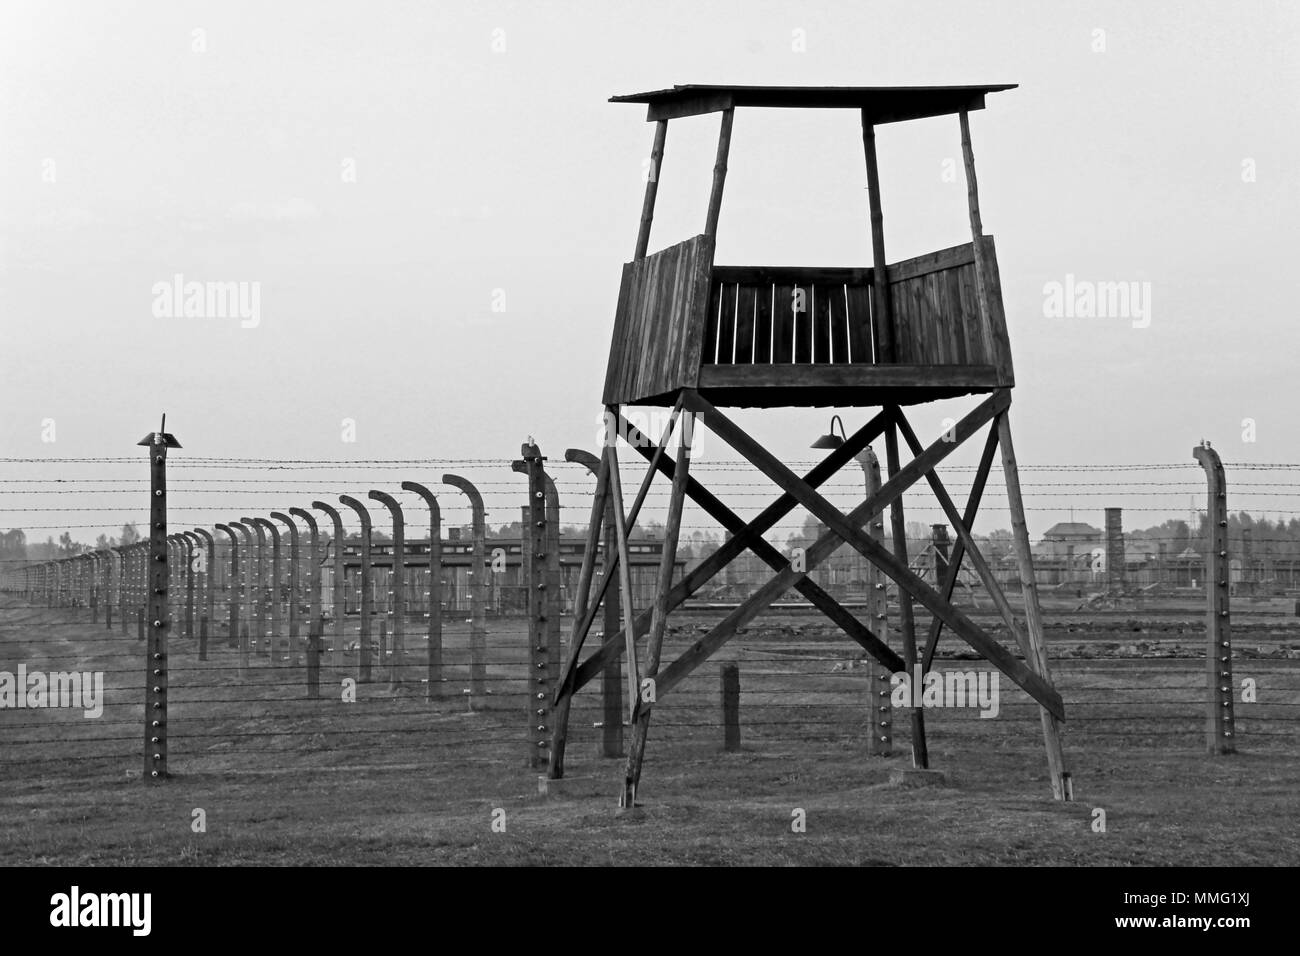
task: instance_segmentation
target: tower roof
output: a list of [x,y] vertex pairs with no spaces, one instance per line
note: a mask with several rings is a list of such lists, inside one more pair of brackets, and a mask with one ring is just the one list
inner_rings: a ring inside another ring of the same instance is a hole
[[611,97],[610,102],[648,104],[648,121],[703,114],[738,107],[798,108],[849,108],[866,110],[875,125],[983,109],[985,94],[1017,88],[1017,84],[890,87],[809,87],[704,85],[690,84],[652,91]]

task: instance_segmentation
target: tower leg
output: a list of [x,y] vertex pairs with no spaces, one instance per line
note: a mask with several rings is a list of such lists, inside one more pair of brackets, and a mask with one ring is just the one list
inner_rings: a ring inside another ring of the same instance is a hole
[[[1045,631],[1036,586],[1031,550],[1012,439],[1008,412],[1002,412],[996,420],[1007,494],[1027,625],[1024,645],[1021,649],[1027,664],[1037,675],[1050,684],[1051,680],[1045,646]],[[1059,800],[1072,800],[1071,785],[1066,771],[1060,736],[1060,721],[1046,709],[1039,708],[1047,755],[1049,772],[1054,797]]]
[[[909,680],[915,680],[917,675],[917,656],[912,598],[905,588],[899,586],[897,590],[899,601],[899,619],[903,645],[903,657],[906,664]],[[911,744],[914,768],[925,769],[929,767],[923,710],[914,706],[911,710]],[[901,495],[891,503],[890,512],[894,554],[905,568],[908,560],[905,523]],[[891,479],[900,472],[897,426],[892,416],[885,434],[888,467]]]
[[[682,417],[680,449],[673,477],[656,592],[648,638],[644,672],[652,681],[658,670],[669,608],[669,598],[689,474],[690,444],[694,415],[687,411]],[[646,707],[639,692],[634,699],[631,733],[623,791],[618,805],[629,809],[633,807],[641,773],[652,707]]]

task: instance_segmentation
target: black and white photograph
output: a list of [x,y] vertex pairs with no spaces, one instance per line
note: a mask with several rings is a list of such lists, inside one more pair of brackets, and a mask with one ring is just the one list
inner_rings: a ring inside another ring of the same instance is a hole
[[[462,916],[467,932],[572,909],[694,906],[752,929],[764,906],[687,869],[866,868],[845,885],[868,905],[814,918],[914,920],[938,940],[957,901],[997,922],[995,938],[1202,938],[1231,948],[1267,924],[1253,879],[1300,863],[1300,349],[1294,256],[1300,248],[1300,5],[1282,0],[1044,2],[721,0],[2,0],[0,15],[0,869],[8,925],[90,939],[200,939],[177,895],[278,914],[268,939],[337,941],[336,929],[416,919],[450,943],[459,905],[403,869],[531,870],[506,907]],[[574,884],[560,869],[679,869],[690,883]]]

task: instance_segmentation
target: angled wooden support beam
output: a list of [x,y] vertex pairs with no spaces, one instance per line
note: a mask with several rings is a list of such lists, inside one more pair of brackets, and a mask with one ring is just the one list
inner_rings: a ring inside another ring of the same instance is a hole
[[[613,504],[613,518],[619,555],[619,573],[623,596],[622,607],[624,623],[623,630],[627,663],[627,702],[629,717],[636,697],[639,680],[635,645],[636,633],[634,622],[633,595],[630,573],[630,551],[628,539],[628,526],[624,509],[616,442],[608,442],[603,450],[608,464],[609,489]],[[607,412],[615,411],[614,407],[608,407]]]
[[650,158],[650,165],[643,202],[643,206],[633,260],[639,261],[646,257],[654,213],[659,174],[663,157],[668,119],[660,119],[656,124],[655,136]]
[[[973,525],[997,448],[997,429],[991,426],[986,442],[972,485],[963,519],[965,526],[970,529]],[[941,592],[945,600],[950,600],[959,576],[965,545],[959,540],[953,550]],[[935,617],[932,621],[922,655],[923,672],[930,669],[943,625],[942,619]]]
[[[624,785],[619,800],[620,807],[630,808],[635,806],[635,797],[641,775],[651,713],[651,709],[643,704],[654,702],[655,695],[653,679],[658,670],[669,611],[668,604],[689,474],[693,417],[688,413],[682,422],[682,436],[672,484],[663,540],[657,585],[646,652],[645,672],[647,676],[648,693],[638,693],[633,700],[631,726],[632,731],[625,773]],[[658,451],[667,444],[670,434],[666,433]]]
[[[918,661],[916,645],[914,611],[911,595],[901,586],[898,591],[899,627],[904,651],[903,655],[908,674],[915,674]],[[916,706],[907,709],[911,726],[910,746],[914,768],[929,769],[929,758],[923,708]],[[906,535],[906,525],[902,499],[900,495],[890,504],[891,542],[894,556],[904,567],[908,567],[908,553]],[[885,409],[891,423],[885,433],[887,464],[891,477],[900,471],[895,405]],[[884,545],[873,540],[873,544],[879,547]]]
[[734,113],[734,107],[727,107],[722,112],[719,135],[710,196],[706,219],[704,234],[711,239],[716,237],[720,208],[727,171]]
[[[760,536],[798,505],[792,495],[784,494],[752,521],[747,524],[692,477],[687,483],[687,495],[734,534],[731,538],[694,568],[672,589],[669,600],[670,608],[676,608],[748,547],[777,571],[788,566],[787,559]],[[793,584],[866,650],[893,670],[902,669],[902,660],[867,628],[812,581],[797,575]],[[819,486],[884,430],[885,416],[881,414],[874,417],[804,477],[812,487]],[[605,644],[579,667],[571,689],[574,693],[597,675],[602,667],[621,652],[616,642],[623,639],[623,632],[605,634]],[[645,457],[651,454],[644,435],[620,418],[620,424],[633,446]],[[881,508],[905,487],[905,483],[891,481],[880,491]],[[648,612],[635,618],[636,638],[646,633],[651,617]],[[661,458],[659,469],[671,479],[674,472],[671,462]]]
[[[764,516],[782,504],[784,497],[749,524],[694,480],[688,479],[686,494],[733,536],[726,545],[733,545],[735,556],[746,546],[776,572],[790,566],[786,556],[764,539],[756,528],[766,529]],[[863,623],[810,578],[803,576],[793,586],[873,657],[895,670],[901,669],[902,661],[871,628]],[[811,486],[816,487],[838,470],[840,463],[855,456],[874,436],[877,419],[873,419],[848,441],[809,473]],[[684,600],[707,581],[698,578],[698,573],[708,573],[709,577],[732,559],[724,555],[727,549],[725,545],[703,562],[688,578],[692,589],[680,600]],[[675,478],[674,465],[664,460],[659,467],[670,480]],[[644,456],[651,454],[647,448],[637,446]]]
[[[710,429],[775,481],[795,494],[800,503],[828,526],[829,531],[818,538],[805,554],[808,570],[846,542],[876,564],[928,610],[944,619],[945,624],[1058,718],[1065,718],[1061,698],[1052,686],[999,645],[883,547],[863,532],[861,526],[875,502],[865,502],[847,517],[698,394],[689,395],[687,407],[708,416]],[[693,658],[668,681],[668,670],[658,685],[659,694],[675,685],[700,662],[697,648],[711,644],[712,631],[681,659]],[[958,441],[938,443],[953,446],[969,437],[975,413],[993,407],[987,401],[955,426]],[[733,629],[756,615],[761,606],[743,615]],[[735,611],[713,631],[719,632],[737,615]],[[767,603],[793,582],[792,577],[773,593]],[[914,465],[933,450],[933,446],[910,464]],[[1009,402],[1008,390],[1000,390],[994,397],[1001,395]],[[782,573],[771,584],[778,584],[788,577]],[[1006,435],[999,435],[1005,449]],[[723,643],[731,634],[721,633]],[[747,611],[747,604],[737,611]],[[757,594],[766,594],[766,587]]]
[[[563,778],[572,691],[572,685],[581,649],[594,618],[594,606],[600,604],[600,596],[592,603],[590,597],[596,557],[609,501],[608,458],[573,448],[565,450],[566,461],[582,464],[592,472],[597,481],[585,544],[585,549],[576,592],[574,596],[574,627],[571,635],[569,655],[553,702],[553,729],[547,775],[551,779]],[[615,708],[615,715],[621,732],[621,708]],[[608,551],[605,555],[605,568],[609,569],[610,557]]]
[[[1037,679],[1050,687],[1051,680],[1045,644],[1045,629],[1038,597],[1026,520],[1008,414],[1005,410],[996,420],[1005,482],[1023,594],[1027,628],[1025,656]],[[1071,779],[1066,771],[1058,721],[1065,719],[1062,708],[1048,706],[1048,702],[1034,695],[1041,705],[1040,714],[1053,793],[1056,799],[1066,801],[1073,800]]]
[[[933,492],[958,536],[959,546],[971,562],[1022,653],[1027,650],[1023,630],[1010,603],[981,552],[970,534],[970,523],[959,514],[941,479],[932,471],[925,476]],[[919,442],[900,409],[895,408],[899,429],[914,454],[920,451]],[[991,465],[991,454],[995,448],[997,428],[992,427],[985,452]]]
[[[575,623],[570,654],[560,681],[560,693],[566,693],[565,688],[571,683],[578,655],[594,621],[597,610],[612,583],[616,572],[622,565],[616,552],[606,556],[609,563],[603,574],[594,599],[585,604],[584,612],[575,611]],[[672,431],[681,412],[683,399],[680,395],[671,414],[662,439],[657,445],[632,507],[626,514],[626,528],[630,531],[635,525]],[[613,447],[621,432],[634,447],[640,448],[640,442],[647,440],[644,435],[627,424],[621,413],[614,413],[607,409],[605,440],[607,447]],[[587,452],[571,449],[566,454],[567,460],[585,462],[598,460]],[[635,433],[636,439],[619,430],[620,423]],[[612,528],[614,523],[612,509],[606,518]],[[609,482],[608,470],[604,470],[602,481]],[[598,486],[598,493],[610,494],[607,484],[603,492]],[[607,465],[608,458],[602,454],[601,460]],[[588,464],[589,469],[595,470],[592,464]]]

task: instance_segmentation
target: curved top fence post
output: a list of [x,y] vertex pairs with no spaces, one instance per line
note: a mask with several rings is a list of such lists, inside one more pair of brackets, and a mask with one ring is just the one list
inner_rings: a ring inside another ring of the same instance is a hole
[[[392,579],[390,605],[393,622],[391,651],[393,668],[402,663],[404,656],[404,628],[403,619],[405,611],[405,556],[404,519],[400,503],[391,495],[381,491],[371,490],[367,497],[383,504],[390,511],[392,526]],[[390,669],[390,680],[396,671]]]
[[428,562],[429,579],[428,604],[428,619],[427,682],[426,699],[432,700],[441,695],[443,678],[442,645],[441,531],[440,510],[436,496],[425,485],[405,480],[401,485],[402,490],[417,494],[423,499],[429,510],[430,520]]
[[330,517],[332,524],[332,537],[333,557],[332,564],[331,611],[333,636],[331,661],[335,669],[342,669],[344,645],[343,624],[344,592],[345,582],[342,546],[344,534],[341,514],[331,505],[322,501],[316,500],[311,503],[312,508],[323,512]]
[[352,496],[340,495],[339,501],[350,508],[357,514],[361,528],[359,547],[360,555],[360,599],[359,603],[360,617],[359,640],[359,681],[364,682],[371,680],[370,629],[373,604],[371,573],[371,552],[372,530],[371,518],[368,510],[362,502]]
[[456,488],[466,495],[471,505],[472,537],[472,562],[469,572],[469,585],[471,608],[470,654],[471,690],[473,694],[486,694],[486,582],[485,578],[486,556],[486,534],[485,511],[482,496],[472,483],[460,476],[452,474],[443,474],[442,482]]
[[308,636],[309,640],[314,636],[320,637],[316,628],[320,628],[321,610],[320,577],[320,560],[318,556],[319,538],[319,531],[315,516],[305,509],[294,507],[289,509],[289,514],[304,521],[308,529],[308,584],[309,621]]

